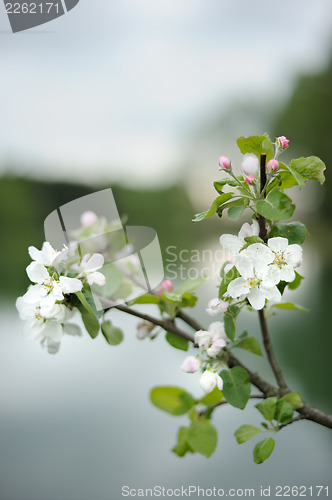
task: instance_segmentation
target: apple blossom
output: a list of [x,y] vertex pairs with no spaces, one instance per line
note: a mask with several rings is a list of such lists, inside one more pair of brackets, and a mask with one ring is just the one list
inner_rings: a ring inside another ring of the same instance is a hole
[[252,224],[244,223],[241,227],[238,235],[226,234],[221,235],[219,240],[221,245],[230,250],[234,254],[238,254],[244,245],[246,237],[255,236],[259,236],[259,225],[257,221],[253,220]]
[[231,161],[225,156],[220,156],[219,159],[219,166],[222,168],[220,169],[229,170],[231,169]]
[[87,227],[91,226],[97,222],[98,221],[98,217],[97,216],[94,212],[90,211],[85,211],[81,216],[80,220],[81,224],[83,227]]
[[279,162],[277,160],[273,159],[271,159],[267,164],[267,170],[270,172],[276,172],[279,168]]
[[283,150],[287,149],[290,141],[284,136],[280,136],[276,138],[276,143],[277,147]]
[[269,267],[272,267],[277,272],[279,272],[280,280],[288,282],[292,282],[295,278],[295,273],[294,268],[299,267],[302,262],[302,248],[297,244],[293,244],[289,245],[287,238],[279,237],[275,237],[269,239],[267,243],[269,248],[273,251],[273,261]]
[[182,370],[188,373],[194,373],[198,371],[200,367],[200,362],[196,357],[192,356],[187,356],[183,361],[181,366]]
[[72,269],[76,270],[79,274],[78,277],[86,279],[89,285],[96,284],[103,287],[106,283],[105,275],[97,271],[102,268],[104,264],[104,258],[102,254],[98,253],[94,253],[91,257],[89,254],[84,255],[81,262],[72,266]]
[[164,279],[160,285],[160,288],[158,292],[158,295],[162,295],[163,292],[166,291],[172,292],[173,290],[173,285],[171,280],[167,279]]
[[144,321],[137,324],[137,333],[136,335],[138,339],[142,340],[149,336],[155,325],[149,322],[145,321]]
[[227,290],[230,297],[235,298],[245,296],[253,308],[257,310],[263,309],[265,305],[265,299],[272,300],[278,302],[281,298],[280,292],[276,286],[280,280],[274,276],[273,269],[269,270],[267,264],[264,263],[266,253],[262,253],[263,257],[263,262],[259,260],[259,252],[256,252],[256,261],[247,257],[239,256],[235,259],[235,266],[240,274],[242,276],[235,279],[229,283]]
[[211,316],[216,316],[222,313],[226,312],[227,308],[228,310],[229,303],[218,298],[214,298],[209,301],[205,310]]
[[[226,346],[226,336],[223,323],[218,321],[210,324],[207,331],[200,330],[195,333],[195,343],[198,344],[201,350],[206,350],[208,354],[213,358],[215,351],[218,355],[222,347]],[[222,340],[222,342],[218,341],[217,343],[214,342],[218,339]],[[213,349],[208,352],[211,347]]]
[[49,242],[44,242],[40,251],[35,246],[31,246],[27,249],[32,260],[36,262],[45,266],[52,266],[56,258],[62,253],[53,249],[53,248]]
[[201,387],[205,393],[209,393],[213,391],[213,389],[217,386],[221,391],[223,387],[223,381],[221,377],[216,373],[211,371],[212,370],[206,370],[201,376],[199,382]]
[[248,154],[245,154],[241,164],[242,170],[245,175],[251,177],[256,175],[258,171],[259,166],[259,162],[257,156],[251,153],[246,153]]
[[209,357],[216,357],[226,345],[226,341],[222,338],[219,337],[215,339],[210,347],[206,351]]
[[256,181],[256,177],[253,175],[247,175],[245,178],[245,182],[249,185],[254,184]]

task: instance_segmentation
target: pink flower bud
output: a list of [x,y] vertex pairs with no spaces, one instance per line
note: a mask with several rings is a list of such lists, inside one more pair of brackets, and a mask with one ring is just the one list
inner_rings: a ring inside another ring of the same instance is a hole
[[257,172],[259,167],[259,163],[258,159],[254,154],[248,153],[244,155],[241,166],[243,171],[243,173],[247,176],[254,176]]
[[200,363],[198,359],[193,356],[187,356],[186,359],[185,357],[181,366],[182,370],[188,373],[194,373],[198,371],[200,367]]
[[245,179],[245,182],[250,185],[254,183],[255,183],[256,179],[254,175],[247,175]]
[[142,340],[150,335],[150,334],[154,327],[154,324],[153,324],[149,322],[142,322],[137,325],[137,338]]
[[93,225],[98,219],[97,215],[94,212],[90,211],[85,211],[81,216],[80,221],[83,227],[87,227]]
[[173,285],[171,281],[172,280],[166,279],[164,280],[163,280],[160,286],[160,288],[158,292],[158,295],[162,295],[163,292],[166,291],[172,292],[173,290]]
[[279,169],[279,162],[277,160],[273,159],[271,159],[267,164],[267,168],[270,173],[272,171],[275,172]]
[[289,141],[285,136],[281,136],[277,138],[276,137],[276,142],[277,146],[283,149],[284,150],[288,147],[289,143]]
[[219,161],[219,166],[222,168],[220,169],[229,170],[231,169],[231,162],[228,158],[224,156],[220,156]]

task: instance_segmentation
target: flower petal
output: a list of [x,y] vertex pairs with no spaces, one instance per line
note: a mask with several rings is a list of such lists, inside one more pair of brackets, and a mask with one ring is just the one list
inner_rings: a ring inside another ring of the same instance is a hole
[[229,250],[234,253],[239,253],[239,252],[243,246],[243,241],[240,240],[237,236],[230,234],[223,234],[220,238],[219,240],[221,245]]
[[46,296],[47,292],[46,288],[42,285],[36,284],[37,285],[30,286],[26,293],[25,293],[23,297],[24,301],[29,303],[32,304],[37,304]]
[[48,272],[45,266],[37,262],[32,262],[26,269],[27,274],[30,280],[31,281],[35,283],[40,283],[40,284],[51,279]]
[[290,282],[294,281],[295,277],[295,272],[292,266],[286,264],[281,267],[280,272],[281,280],[288,282]]
[[248,293],[250,289],[249,285],[245,280],[244,278],[240,277],[232,281],[228,286],[227,293],[228,291],[229,296],[233,298],[237,298],[244,294]]
[[69,293],[73,293],[77,292],[81,290],[83,285],[82,281],[76,278],[71,278],[63,276],[60,276],[59,283],[61,289],[63,293],[67,294]]
[[267,300],[278,302],[281,300],[281,294],[278,288],[275,286],[268,288],[261,286],[260,289],[261,292]]
[[259,310],[263,309],[265,305],[265,297],[259,288],[252,288],[248,294],[248,298],[249,302],[254,309]]
[[288,245],[288,239],[283,237],[276,237],[268,239],[267,243],[270,249],[275,252],[283,252],[287,249]]
[[235,267],[244,278],[250,278],[254,277],[254,273],[253,262],[249,259],[247,257],[239,256],[235,258]]
[[104,286],[106,283],[106,278],[102,273],[98,272],[93,272],[87,276],[87,281],[89,285],[91,285],[96,284],[100,286]]
[[268,264],[272,263],[274,259],[274,255],[272,251],[264,244],[260,243],[254,243],[247,248],[246,251],[248,257],[253,259],[258,262]]
[[302,261],[302,249],[300,245],[296,244],[291,244],[293,245],[289,245],[287,249],[284,253],[284,258],[286,262],[286,263],[295,268],[301,265]]
[[98,253],[94,253],[85,264],[84,267],[85,271],[90,272],[92,272],[96,271],[102,267],[103,267],[104,263],[104,258],[102,254]]

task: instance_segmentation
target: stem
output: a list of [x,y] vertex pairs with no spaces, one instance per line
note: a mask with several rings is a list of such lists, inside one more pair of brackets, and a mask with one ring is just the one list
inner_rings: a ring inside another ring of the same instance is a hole
[[[261,154],[260,161],[260,194],[261,192],[262,194],[266,184],[266,154]],[[267,240],[267,235],[266,222],[264,217],[258,214],[258,221],[260,229],[259,234],[259,235],[264,242],[268,241]],[[263,197],[265,197],[265,193],[264,192]]]
[[258,311],[264,346],[267,356],[272,369],[280,389],[283,394],[290,392],[285,381],[281,370],[276,359],[273,348],[268,331],[267,325],[263,309]]

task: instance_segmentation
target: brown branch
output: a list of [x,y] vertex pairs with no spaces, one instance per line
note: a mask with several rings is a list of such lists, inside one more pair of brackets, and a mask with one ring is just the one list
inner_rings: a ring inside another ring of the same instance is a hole
[[300,416],[295,417],[289,422],[286,424],[282,424],[278,425],[278,430],[280,430],[285,427],[295,422],[305,419],[306,418],[302,415],[298,415]]

